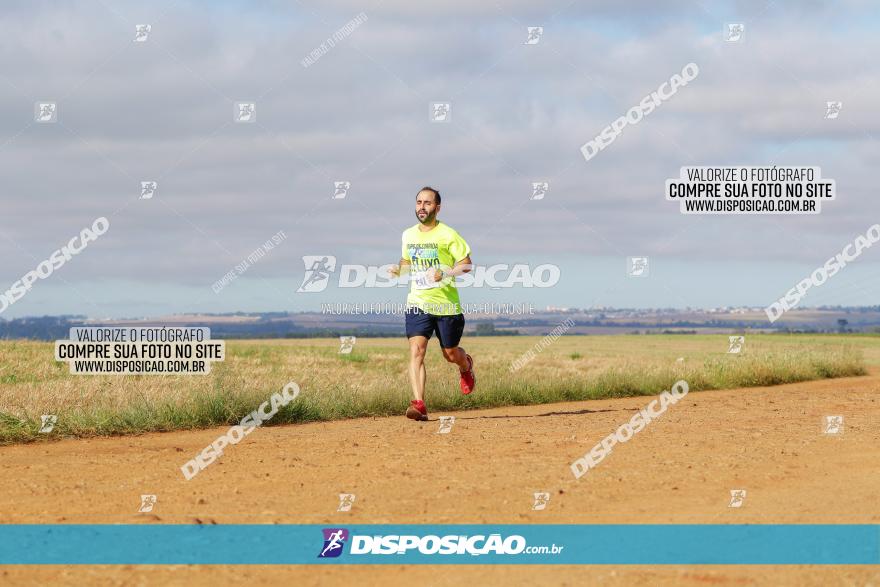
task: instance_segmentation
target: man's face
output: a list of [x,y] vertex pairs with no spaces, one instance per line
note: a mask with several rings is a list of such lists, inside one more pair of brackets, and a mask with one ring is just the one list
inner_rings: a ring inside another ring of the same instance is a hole
[[425,224],[432,224],[441,206],[436,204],[433,192],[427,191],[421,191],[417,196],[415,212],[420,223]]

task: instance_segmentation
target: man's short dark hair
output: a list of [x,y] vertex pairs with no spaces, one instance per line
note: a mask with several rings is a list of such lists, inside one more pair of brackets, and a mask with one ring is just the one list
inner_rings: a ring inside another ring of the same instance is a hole
[[421,188],[417,194],[423,191],[429,191],[433,193],[435,200],[435,204],[441,204],[441,196],[439,192],[435,189],[429,186],[424,186],[426,187]]

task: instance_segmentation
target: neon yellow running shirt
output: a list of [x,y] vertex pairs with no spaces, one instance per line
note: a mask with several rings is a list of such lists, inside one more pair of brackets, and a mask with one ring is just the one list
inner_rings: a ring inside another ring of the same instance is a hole
[[462,313],[454,277],[449,276],[438,282],[433,282],[428,274],[437,268],[448,272],[456,263],[470,255],[470,247],[456,231],[439,220],[437,225],[429,231],[424,232],[419,229],[419,223],[402,232],[402,258],[410,261],[410,292],[407,298],[407,305],[417,307],[423,311],[435,315],[454,315]]

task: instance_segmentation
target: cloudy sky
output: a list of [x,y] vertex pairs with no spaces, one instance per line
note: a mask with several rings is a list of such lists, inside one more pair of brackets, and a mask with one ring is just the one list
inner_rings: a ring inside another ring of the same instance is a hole
[[[555,288],[469,289],[462,301],[524,302],[542,306],[695,307],[769,304],[880,220],[875,174],[880,166],[879,8],[872,2],[553,1],[494,1],[147,2],[4,2],[0,23],[0,198],[0,294],[100,216],[109,218],[110,230],[0,314],[2,318],[48,314],[83,314],[93,317],[151,316],[179,312],[318,310],[324,301],[403,301],[405,290],[329,288],[321,294],[298,294],[305,255],[333,255],[339,264],[384,264],[399,259],[401,230],[412,225],[415,194],[422,185],[435,185],[443,195],[442,218],[470,242],[475,263],[555,263],[562,273]],[[817,166],[837,183],[838,196],[817,215],[686,216],[664,198],[664,183],[686,165]],[[803,305],[879,303],[880,247],[874,247],[803,300]],[[690,62],[699,64],[699,76],[588,162],[579,147]],[[280,230],[288,238],[217,294],[211,286]],[[360,14],[363,22],[307,68],[301,61],[338,30]],[[626,277],[627,256],[648,256],[648,277]],[[33,110],[38,102],[57,103],[57,122],[36,123]],[[235,102],[255,102],[256,122],[235,123]],[[451,121],[440,124],[429,119],[431,102],[450,102]],[[724,41],[726,23],[744,23],[741,42]],[[548,181],[551,189],[542,200],[531,199],[533,181]],[[844,103],[838,119],[825,119],[826,101]],[[142,180],[159,183],[154,197],[140,200]],[[352,183],[345,199],[333,199],[335,180]],[[529,26],[544,26],[539,43],[524,44]],[[152,26],[145,42],[133,42],[138,23]]]

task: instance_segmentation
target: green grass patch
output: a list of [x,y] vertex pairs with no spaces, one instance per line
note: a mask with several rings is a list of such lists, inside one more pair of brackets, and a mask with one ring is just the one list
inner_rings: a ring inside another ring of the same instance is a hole
[[[409,354],[404,340],[362,339],[350,355],[338,353],[338,339],[311,339],[307,341],[229,341],[227,359],[206,376],[76,376],[57,369],[51,343],[0,343],[0,444],[70,437],[121,435],[233,425],[292,380],[300,384],[301,395],[264,425],[275,425],[374,416],[401,416],[411,397],[408,373]],[[778,385],[818,379],[864,375],[867,371],[863,354],[875,355],[879,340],[863,338],[853,345],[848,338],[747,336],[743,354],[727,354],[727,336],[672,336],[560,337],[520,369],[510,372],[511,364],[536,344],[540,337],[469,338],[464,345],[475,358],[479,384],[474,394],[464,397],[458,390],[458,370],[443,359],[435,345],[429,346],[427,403],[431,413],[470,409],[660,394],[682,378],[692,391]],[[40,414],[57,414],[59,420],[50,434],[39,434]]]

